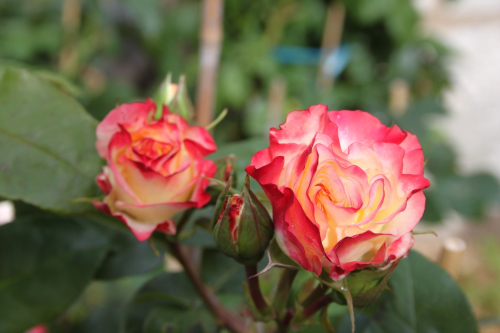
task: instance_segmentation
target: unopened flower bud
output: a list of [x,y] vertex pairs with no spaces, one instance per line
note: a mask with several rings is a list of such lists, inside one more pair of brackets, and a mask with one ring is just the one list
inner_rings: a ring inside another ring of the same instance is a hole
[[227,184],[229,186],[234,186],[237,184],[235,168],[233,154],[228,156],[222,157],[214,160],[217,168],[216,172],[212,178],[220,182],[212,182],[207,191],[211,196],[211,204],[215,204],[220,197],[222,192],[224,192],[224,184]]
[[162,110],[164,104],[169,108],[170,112],[178,114],[188,121],[192,119],[194,115],[194,107],[189,97],[187,89],[184,75],[181,75],[178,84],[171,82],[171,76],[169,73],[166,78],[162,83],[154,99],[158,106],[156,118],[160,117]]
[[273,226],[271,217],[265,208],[250,189],[248,176],[241,194],[227,195],[229,186],[223,192],[220,197],[215,210],[213,234],[217,246],[224,254],[233,258],[242,264],[247,265],[255,264],[261,259],[273,236]]
[[217,171],[213,178],[221,181],[227,183],[231,178],[232,180],[231,184],[234,186],[237,182],[235,170],[234,159],[234,155],[229,155],[214,161],[217,167]]

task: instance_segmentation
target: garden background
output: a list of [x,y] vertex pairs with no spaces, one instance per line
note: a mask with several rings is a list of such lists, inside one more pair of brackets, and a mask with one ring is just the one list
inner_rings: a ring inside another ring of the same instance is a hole
[[[228,1],[224,3],[219,66],[214,71],[214,117],[227,107],[230,112],[213,132],[221,153],[235,151],[248,157],[266,145],[268,127],[277,127],[290,111],[304,109],[312,104],[325,103],[332,109],[360,109],[372,113],[388,125],[395,123],[419,136],[427,160],[426,175],[433,185],[426,191],[427,207],[420,230],[434,229],[440,237],[428,235],[417,236],[416,248],[432,259],[439,261],[444,241],[453,236],[465,240],[468,245],[455,276],[470,299],[479,318],[483,320],[482,332],[499,332],[500,300],[500,187],[497,179],[500,175],[499,125],[497,89],[500,84],[500,47],[497,40],[500,32],[500,6],[493,0],[430,1],[350,0],[335,2],[323,0]],[[36,0],[26,1],[4,0],[0,5],[0,65],[28,68],[36,75],[57,85],[75,98],[100,121],[117,102],[126,103],[152,97],[167,73],[171,71],[174,82],[185,73],[189,93],[196,105],[203,97],[197,89],[201,63],[200,45],[204,37],[200,24],[203,11],[201,1],[141,0]],[[146,265],[138,259],[151,248],[145,245],[127,257],[137,276],[119,279],[122,272],[101,272],[101,280],[93,283],[53,325],[60,332],[114,332],[130,298],[152,275],[159,264],[154,258]],[[16,212],[20,215],[35,208],[16,201]],[[198,240],[210,242],[206,235],[199,235]]]

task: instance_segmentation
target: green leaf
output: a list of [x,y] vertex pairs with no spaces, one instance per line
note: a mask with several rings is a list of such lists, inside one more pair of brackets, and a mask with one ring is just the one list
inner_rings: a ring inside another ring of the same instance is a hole
[[75,100],[61,92],[49,83],[26,70],[10,68],[0,68],[0,151],[0,195],[12,199],[20,199],[42,208],[63,213],[76,213],[91,209],[91,205],[71,202],[71,199],[94,196],[98,193],[94,179],[100,171],[101,161],[95,149],[95,130],[97,123]]
[[[178,273],[164,273],[154,278],[143,286],[135,296],[128,308],[125,325],[125,332],[160,332],[173,330],[171,332],[189,332],[194,327],[200,324],[202,317],[194,313],[204,310],[202,301],[199,299],[193,286],[187,277],[182,271]],[[191,320],[187,320],[189,316]]]
[[418,22],[418,16],[415,10],[410,2],[402,1],[394,1],[395,6],[392,9],[391,13],[386,17],[386,25],[389,32],[395,40],[402,44],[403,43],[411,39],[415,34],[415,26]]
[[321,310],[320,315],[320,322],[322,326],[326,332],[335,333],[335,331],[330,321],[328,314],[328,307],[330,306],[326,306]]
[[120,327],[123,320],[123,315],[127,305],[138,290],[148,281],[153,277],[154,272],[150,272],[142,275],[114,280],[100,281],[93,281],[70,307],[61,315],[56,318],[52,323],[50,332],[67,333],[103,333],[120,332]]
[[473,174],[475,175],[463,176],[450,175],[442,178],[437,189],[440,194],[447,200],[448,200],[453,208],[460,213],[470,218],[478,219],[484,216],[490,203],[498,201],[500,190],[500,186],[498,180],[491,175],[483,173]]
[[70,305],[73,300],[79,295],[91,280],[107,249],[106,239],[94,228],[71,219],[54,216],[44,218],[23,218],[0,227],[0,331],[17,333],[53,318]]
[[361,24],[371,24],[389,15],[395,6],[396,1],[392,0],[367,0],[349,1],[344,1],[348,7],[348,10],[352,10]]
[[199,227],[197,227],[193,230],[193,234],[188,238],[183,239],[181,242],[183,245],[192,246],[202,246],[206,248],[215,248],[216,246],[213,237],[212,233],[206,230]]
[[424,190],[424,192],[426,199],[425,210],[422,219],[427,222],[439,222],[443,220],[443,213],[449,209],[449,205],[447,203],[443,203],[442,197],[440,197],[439,192],[432,188]]
[[115,219],[106,215],[98,213],[90,217],[78,218],[78,220],[89,223],[93,223],[103,234],[107,236],[110,247],[101,265],[96,274],[95,278],[105,280],[122,278],[128,276],[141,274],[155,270],[161,271],[163,260],[164,248],[158,248],[159,252],[157,256],[150,243],[146,241],[142,242],[137,240],[135,236],[120,222],[116,225],[109,219]]
[[[465,295],[451,277],[441,268],[416,252],[411,251],[407,259],[402,260],[390,279],[389,284],[391,289],[384,292],[381,302],[369,309],[356,313],[356,332],[369,333],[425,333],[434,332],[473,333],[479,331],[470,305]],[[344,317],[343,324],[338,331],[342,333],[350,332],[350,325],[346,323],[349,319]]]
[[241,300],[244,300],[244,291],[241,283],[247,279],[242,265],[238,263],[233,259],[226,256],[217,250],[211,249],[205,249],[203,253],[202,270],[201,276],[203,281],[215,291],[218,295],[225,294],[237,295],[241,296]]
[[[184,310],[174,306],[169,305],[155,307],[148,315],[145,321],[143,332],[148,333],[166,332],[171,333],[191,333],[206,332],[208,333],[215,332],[215,326],[214,321],[210,317],[206,310],[202,309]],[[209,317],[211,322],[208,326],[210,330],[208,330],[202,325],[206,324],[201,320],[208,317]]]
[[61,74],[47,70],[41,67],[33,66],[25,64],[25,63],[8,60],[0,59],[0,67],[15,68],[20,69],[20,70],[24,69],[28,70],[35,75],[45,80],[49,83],[53,85],[62,91],[71,95],[71,96],[78,97],[83,95],[82,89],[69,80],[67,77]]

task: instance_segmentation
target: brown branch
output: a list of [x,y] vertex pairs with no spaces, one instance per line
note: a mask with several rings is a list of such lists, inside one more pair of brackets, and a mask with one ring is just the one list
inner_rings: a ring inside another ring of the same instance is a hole
[[177,259],[183,267],[186,273],[198,292],[212,312],[222,323],[222,325],[234,333],[245,333],[247,331],[243,322],[239,317],[230,312],[222,306],[214,293],[204,285],[181,247],[178,243],[172,242],[167,240],[167,246],[171,249],[172,253]]

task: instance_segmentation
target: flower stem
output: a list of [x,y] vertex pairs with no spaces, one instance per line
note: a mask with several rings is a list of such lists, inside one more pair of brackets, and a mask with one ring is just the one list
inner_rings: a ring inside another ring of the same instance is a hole
[[245,333],[247,331],[243,322],[239,317],[230,312],[222,306],[214,293],[204,285],[181,247],[178,243],[167,240],[166,242],[172,253],[183,267],[187,275],[206,304],[215,316],[221,321],[222,325],[232,332],[235,333]]
[[308,318],[313,315],[319,310],[331,303],[333,301],[331,296],[332,295],[328,294],[321,297],[312,303],[303,310],[300,316],[303,320],[304,319]]
[[299,270],[284,269],[280,280],[277,289],[273,302],[273,306],[280,314],[285,309],[289,294],[295,278]]
[[[214,178],[207,177],[203,177],[204,179],[208,179],[209,181],[213,183],[217,186],[224,188],[227,186],[227,183]],[[231,187],[230,186],[228,192],[232,194],[241,194],[241,192]],[[230,184],[230,181],[229,182]]]
[[294,314],[292,309],[288,309],[282,318],[278,318],[275,320],[277,324],[277,333],[287,333],[288,331],[289,326]]
[[275,320],[277,324],[277,332],[282,333],[288,332],[288,327],[291,320],[293,316],[293,313],[289,311],[285,311],[286,306],[293,283],[294,280],[299,270],[284,269],[277,288],[276,293],[274,297],[273,304],[274,309],[276,310],[277,316]]
[[187,209],[182,215],[177,225],[177,234],[181,234],[180,233],[186,224],[189,220],[193,213],[194,213],[195,209]]
[[269,306],[265,300],[260,289],[259,280],[258,276],[254,276],[257,274],[257,264],[245,266],[246,275],[248,283],[250,294],[257,310],[262,314],[266,314],[269,310]]
[[311,293],[302,303],[302,307],[306,308],[325,294],[328,289],[324,284],[320,282],[318,285]]

